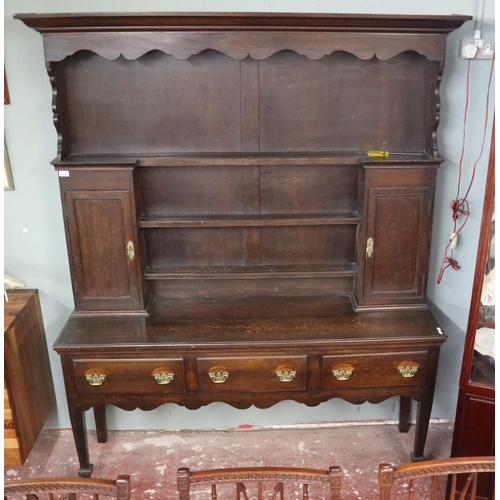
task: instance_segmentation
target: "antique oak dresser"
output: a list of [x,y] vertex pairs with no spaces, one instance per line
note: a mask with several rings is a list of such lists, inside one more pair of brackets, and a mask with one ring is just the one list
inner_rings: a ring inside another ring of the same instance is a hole
[[440,106],[439,94],[447,34],[470,18],[463,16],[376,16],[368,15],[163,13],[159,14],[15,15],[43,35],[46,65],[53,90],[54,123],[58,133],[58,154],[52,165],[58,170],[75,304],[75,310],[54,346],[61,358],[81,477],[91,475],[84,412],[93,407],[99,441],[106,441],[105,404],[148,410],[170,402],[194,409],[217,401],[239,408],[267,408],[280,401],[292,400],[312,406],[336,397],[357,404],[400,396],[400,431],[408,431],[411,399],[418,401],[413,460],[422,460],[431,410],[440,346],[445,339],[426,303],[426,284],[436,171],[441,161],[435,145]]

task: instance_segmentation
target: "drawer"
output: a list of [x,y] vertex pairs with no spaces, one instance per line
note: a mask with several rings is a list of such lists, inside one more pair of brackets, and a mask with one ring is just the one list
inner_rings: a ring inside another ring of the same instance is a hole
[[426,383],[427,363],[427,351],[412,352],[347,355],[323,356],[322,388],[360,387],[376,387],[393,386],[422,385]]
[[221,357],[197,358],[198,379],[200,391],[218,392],[237,391],[248,392],[305,391],[307,382],[307,356],[266,357],[262,356],[256,357]]
[[77,386],[79,391],[83,393],[185,393],[185,383],[184,364],[182,359],[127,359],[119,360],[87,359],[85,360],[75,360],[74,365]]

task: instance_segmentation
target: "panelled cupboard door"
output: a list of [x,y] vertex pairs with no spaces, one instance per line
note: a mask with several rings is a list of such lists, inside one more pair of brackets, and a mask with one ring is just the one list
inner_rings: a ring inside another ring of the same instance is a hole
[[71,255],[72,276],[74,287],[76,310],[84,311],[91,310],[125,310],[138,309],[140,305],[138,259],[135,253],[137,246],[134,236],[130,191],[126,190],[80,191],[66,190],[63,195],[66,210],[67,224],[67,237]]
[[387,302],[414,303],[417,299],[425,300],[425,284],[428,262],[428,243],[431,223],[432,187],[378,187],[368,189],[368,212],[367,223],[364,282],[364,300],[380,304]]

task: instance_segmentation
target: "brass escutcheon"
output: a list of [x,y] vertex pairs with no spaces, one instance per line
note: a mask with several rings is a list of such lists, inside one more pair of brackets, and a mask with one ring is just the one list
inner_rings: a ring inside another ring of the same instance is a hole
[[412,365],[400,365],[398,368],[398,373],[403,376],[402,377],[406,378],[410,378],[414,376],[417,372],[418,370],[418,366]]
[[174,379],[174,373],[168,372],[170,373],[163,372],[159,372],[161,373],[154,373],[153,376],[159,385],[165,385],[171,383]]
[[106,379],[106,375],[102,374],[86,374],[85,377],[89,384],[93,386],[99,386],[103,384]]
[[278,378],[281,382],[292,382],[296,375],[296,371],[289,370],[291,371],[286,370],[280,371],[282,370],[275,371]]
[[340,365],[342,366],[337,366],[337,368],[332,369],[332,374],[337,380],[342,381],[348,380],[351,376],[354,370],[353,366],[347,365]]
[[213,383],[225,383],[229,376],[229,373],[225,371],[223,372],[218,371],[216,372],[209,372],[208,374]]
[[372,237],[368,238],[366,245],[366,255],[369,259],[372,256],[374,248],[374,241]]
[[128,241],[127,246],[127,255],[130,261],[133,261],[135,258],[135,253],[134,244],[132,241]]

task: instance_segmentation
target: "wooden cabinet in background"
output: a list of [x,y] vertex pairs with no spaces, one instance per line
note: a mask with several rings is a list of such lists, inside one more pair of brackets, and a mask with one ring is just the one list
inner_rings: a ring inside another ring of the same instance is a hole
[[[358,404],[400,396],[400,431],[409,430],[411,399],[418,402],[413,459],[422,460],[434,393],[440,345],[446,340],[425,300],[436,170],[442,161],[437,152],[436,131],[439,120],[439,85],[444,67],[446,35],[470,18],[463,16],[395,16],[308,14],[30,14],[14,16],[43,34],[45,58],[53,90],[55,124],[59,134],[58,155],[53,163],[59,175],[76,308],[54,347],[61,356],[69,410],[82,476],[91,475],[84,412],[93,407],[99,442],[106,439],[105,404],[148,410],[170,402],[192,409],[220,401],[238,408],[266,408],[287,399],[313,406],[336,397]],[[391,151],[389,158],[369,155],[372,150]]]
[[[495,456],[495,287],[495,160],[494,127],[493,129],[480,235],[471,302],[459,387],[459,392],[451,455],[453,457],[478,456]],[[479,477],[478,488],[478,498],[492,500],[494,496],[494,473]]]
[[4,466],[20,466],[25,462],[51,410],[55,404],[55,396],[38,294],[37,290],[24,289],[8,290],[9,302],[4,302],[4,375],[5,379],[4,414]]

